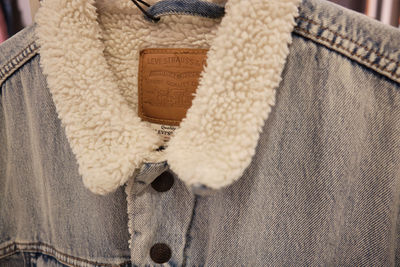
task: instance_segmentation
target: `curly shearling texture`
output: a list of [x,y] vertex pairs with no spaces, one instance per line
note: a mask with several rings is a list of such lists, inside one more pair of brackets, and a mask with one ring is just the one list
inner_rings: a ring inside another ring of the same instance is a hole
[[[84,185],[94,193],[103,195],[112,192],[125,183],[144,162],[156,162],[167,160],[170,167],[186,185],[202,184],[214,189],[225,187],[240,177],[252,159],[262,127],[275,102],[275,94],[289,49],[294,22],[300,0],[227,0],[225,7],[225,16],[221,19],[213,19],[183,15],[167,15],[156,24],[145,20],[142,13],[128,0],[44,0],[35,17],[41,64],[60,119],[63,125],[72,150],[76,157]],[[208,48],[207,65],[200,77],[199,84],[192,105],[164,151],[154,151],[163,141],[149,126],[149,122],[141,121],[137,114],[137,84],[138,58],[140,50],[151,47],[160,48]]]

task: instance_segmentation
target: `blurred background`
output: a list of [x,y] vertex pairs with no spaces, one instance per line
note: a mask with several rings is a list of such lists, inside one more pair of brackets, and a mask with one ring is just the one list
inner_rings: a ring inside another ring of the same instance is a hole
[[[32,18],[39,6],[39,0],[0,0],[0,43],[9,38],[16,33],[32,23]],[[380,21],[383,23],[391,25],[395,27],[400,27],[400,0],[330,0],[330,1],[361,13]]]

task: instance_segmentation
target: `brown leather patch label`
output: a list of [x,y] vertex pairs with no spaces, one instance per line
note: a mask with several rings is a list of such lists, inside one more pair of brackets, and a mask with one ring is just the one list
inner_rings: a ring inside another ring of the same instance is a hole
[[182,48],[178,49],[172,48],[161,49],[149,48],[141,51],[139,61],[138,94],[138,114],[141,119],[154,123],[178,126],[186,114],[192,103],[193,96],[198,86],[200,75],[206,64],[207,49],[196,49]]

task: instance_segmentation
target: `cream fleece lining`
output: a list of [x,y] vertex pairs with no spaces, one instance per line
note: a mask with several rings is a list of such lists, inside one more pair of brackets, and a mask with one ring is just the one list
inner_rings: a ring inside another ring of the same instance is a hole
[[[286,59],[300,0],[228,0],[225,7],[226,15],[219,20],[179,15],[163,16],[157,25],[146,21],[130,0],[105,1],[85,0],[44,0],[35,17],[41,66],[47,78],[49,88],[72,150],[76,157],[84,185],[94,193],[103,195],[114,191],[131,177],[135,169],[140,167],[144,162],[158,162],[167,160],[169,166],[188,187],[194,184],[202,184],[214,189],[225,187],[240,177],[251,161],[264,123],[275,102],[275,90],[281,80],[280,76]],[[202,73],[192,106],[171,139],[167,148],[159,152],[155,151],[162,142],[160,137],[144,122],[137,115],[137,54],[140,49],[150,47],[209,48],[207,65]],[[120,22],[121,27],[112,29],[106,21]],[[174,34],[166,35],[163,31],[153,32],[158,27],[168,29]],[[103,11],[105,16],[99,16],[97,8]],[[131,43],[131,48],[120,45]],[[137,26],[128,29],[126,25]]]

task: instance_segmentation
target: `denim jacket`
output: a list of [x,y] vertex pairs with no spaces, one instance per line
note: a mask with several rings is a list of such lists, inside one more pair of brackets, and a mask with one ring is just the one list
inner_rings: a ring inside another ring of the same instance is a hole
[[[329,2],[318,0],[208,0],[151,0],[145,16],[131,0],[43,0],[33,23],[0,45],[0,266],[334,266],[400,266],[400,252],[400,36],[400,30]],[[170,49],[207,49],[207,58],[189,109],[166,144],[149,122],[139,117],[140,52],[148,48],[164,52]]]

